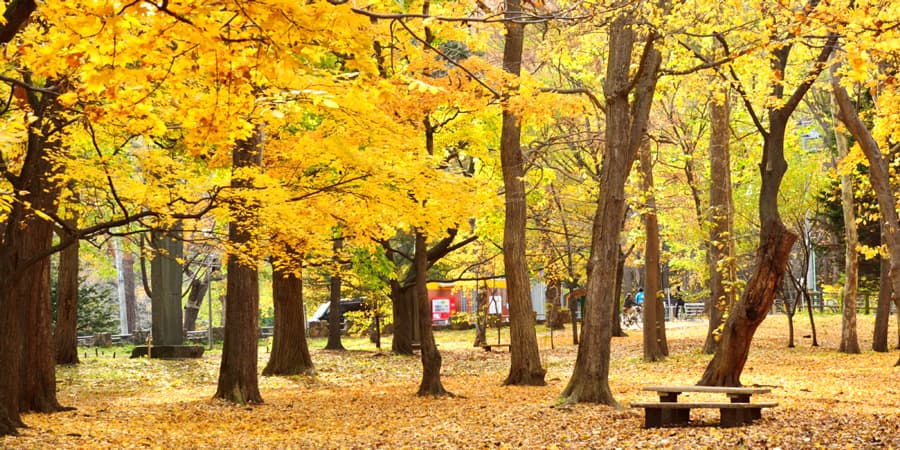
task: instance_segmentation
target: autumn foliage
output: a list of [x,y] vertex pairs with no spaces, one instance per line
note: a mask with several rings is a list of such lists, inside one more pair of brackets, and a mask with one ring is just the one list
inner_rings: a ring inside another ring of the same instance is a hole
[[[692,427],[644,430],[642,412],[626,407],[630,402],[651,400],[654,394],[640,390],[643,385],[692,383],[698,379],[709,357],[701,354],[706,324],[692,321],[669,330],[670,357],[663,363],[643,363],[640,332],[614,341],[610,384],[624,409],[589,404],[561,405],[556,398],[572,372],[575,348],[557,334],[552,350],[547,332],[539,328],[539,339],[548,370],[546,387],[500,387],[508,369],[508,355],[469,347],[472,332],[440,332],[435,334],[444,357],[442,381],[458,397],[434,399],[415,395],[421,369],[417,358],[376,353],[369,343],[354,340],[348,353],[313,350],[318,376],[262,377],[259,385],[267,403],[240,408],[212,398],[219,358],[216,354],[193,362],[114,358],[107,352],[97,358],[90,350],[80,366],[58,368],[60,400],[78,409],[56,414],[28,414],[20,436],[2,438],[0,448],[338,448],[404,447],[481,448],[488,447],[565,448],[891,448],[900,445],[900,398],[895,384],[900,368],[889,369],[893,354],[866,352],[861,355],[845,355],[834,351],[840,338],[839,316],[825,317],[819,325],[821,347],[785,349],[786,329],[783,316],[775,316],[762,325],[745,371],[745,384],[774,387],[764,400],[778,402],[780,406],[764,411],[761,421],[741,428],[717,429],[718,411],[692,410]],[[860,320],[861,336],[871,336],[871,315]],[[260,347],[261,364],[268,357]],[[323,341],[313,341],[313,347],[321,348]],[[800,324],[801,335],[809,332]]]

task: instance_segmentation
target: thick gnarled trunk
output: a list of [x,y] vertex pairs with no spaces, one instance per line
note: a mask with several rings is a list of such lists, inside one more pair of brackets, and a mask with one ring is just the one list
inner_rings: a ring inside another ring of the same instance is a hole
[[151,245],[155,251],[151,264],[151,279],[152,333],[153,345],[182,345],[184,336],[183,329],[183,314],[181,301],[182,295],[183,269],[182,264],[184,244],[179,224],[172,228],[160,231],[154,231],[151,235]]
[[741,386],[740,377],[747,359],[753,335],[770,310],[784,275],[791,249],[797,237],[779,222],[769,224],[772,229],[757,251],[757,268],[747,285],[744,295],[732,309],[726,321],[713,359],[709,364],[699,384],[709,386]]
[[760,242],[756,255],[756,268],[746,287],[744,294],[731,310],[723,328],[715,354],[698,384],[710,386],[741,386],[740,377],[747,359],[753,335],[771,309],[784,277],[791,249],[798,236],[785,227],[778,212],[777,196],[781,181],[788,165],[784,159],[783,144],[785,126],[790,114],[781,110],[770,111],[770,133],[764,144],[763,160],[760,165],[762,182],[759,200],[760,232]]

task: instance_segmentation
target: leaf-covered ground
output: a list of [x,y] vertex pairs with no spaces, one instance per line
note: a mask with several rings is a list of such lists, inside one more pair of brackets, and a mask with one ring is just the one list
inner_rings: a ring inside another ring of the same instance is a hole
[[[488,353],[470,347],[472,332],[440,332],[437,336],[443,357],[442,381],[458,398],[416,398],[420,367],[418,359],[379,353],[365,340],[347,340],[350,352],[312,351],[319,372],[317,377],[271,377],[259,379],[265,404],[239,407],[210,399],[215,390],[219,360],[217,353],[192,362],[113,358],[109,351],[96,357],[91,349],[79,367],[58,369],[59,400],[77,410],[53,414],[27,414],[21,436],[0,439],[0,448],[479,448],[491,447],[558,448],[900,448],[900,368],[894,368],[898,352],[845,355],[835,352],[840,336],[839,316],[818,317],[820,347],[811,349],[808,323],[798,319],[797,348],[786,349],[786,318],[773,315],[761,326],[743,377],[744,384],[776,387],[758,401],[778,401],[778,408],[764,410],[761,422],[739,428],[717,429],[717,410],[692,410],[692,427],[643,430],[642,412],[627,407],[631,401],[652,400],[654,395],[639,389],[646,384],[694,384],[710,358],[699,353],[705,329],[703,322],[677,322],[668,331],[671,356],[663,363],[643,363],[639,331],[614,340],[611,386],[623,409],[588,404],[560,405],[557,398],[569,379],[575,358],[570,329],[556,332],[553,350],[546,332],[540,331],[543,361],[548,370],[546,387],[503,387],[509,353]],[[860,316],[860,335],[863,348],[871,348],[872,316]],[[260,368],[269,357],[261,347]],[[892,344],[898,334],[892,326]],[[703,400],[702,394],[685,394]]]

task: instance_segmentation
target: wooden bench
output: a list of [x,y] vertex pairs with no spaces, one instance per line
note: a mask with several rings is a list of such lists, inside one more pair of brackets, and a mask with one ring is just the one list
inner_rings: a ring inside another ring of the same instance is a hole
[[705,305],[702,303],[684,303],[684,310],[682,311],[684,319],[700,317],[704,313],[705,309]]
[[490,352],[492,348],[496,348],[503,347],[508,349],[510,346],[510,344],[485,344],[481,346],[486,352]]
[[[777,407],[777,403],[751,403],[751,395],[769,393],[770,388],[726,387],[696,386],[646,386],[642,390],[658,392],[659,396],[659,402],[632,402],[631,407],[645,409],[645,428],[655,428],[672,425],[684,425],[690,423],[690,409],[720,409],[720,427],[726,427],[739,426],[761,418],[761,408]],[[717,393],[724,394],[729,398],[730,402],[678,402],[678,396],[685,392],[704,393]]]

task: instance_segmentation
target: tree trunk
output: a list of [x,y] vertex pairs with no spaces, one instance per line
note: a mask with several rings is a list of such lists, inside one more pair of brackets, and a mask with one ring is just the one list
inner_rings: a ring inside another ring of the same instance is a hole
[[54,331],[54,337],[56,352],[56,364],[78,364],[77,337],[78,337],[77,322],[79,276],[79,246],[77,241],[60,253],[57,282],[57,306],[56,325]]
[[486,334],[488,325],[489,303],[490,292],[486,286],[482,286],[476,295],[475,306],[475,339],[473,345],[475,347],[479,347],[487,344]]
[[[51,158],[59,158],[64,151],[59,136],[53,134],[63,127],[64,119],[55,96],[44,95],[38,103],[32,103],[35,116],[41,118],[29,125],[27,155],[19,183],[13,185],[15,191],[28,191],[21,200],[23,204],[30,205],[30,209],[16,216],[9,212],[8,220],[17,226],[7,227],[18,231],[7,230],[6,242],[18,247],[12,251],[17,253],[12,267],[19,270],[19,274],[7,283],[0,284],[12,292],[11,301],[21,303],[20,329],[22,340],[19,371],[18,411],[52,412],[63,410],[56,397],[55,354],[53,335],[50,284],[50,263],[49,250],[52,245],[54,227],[52,223],[33,214],[31,210],[53,215],[57,213],[60,187],[52,181],[54,175],[64,169],[58,164],[51,164]],[[35,261],[31,266],[25,267],[28,261]],[[54,84],[54,80],[48,80],[48,85]],[[36,255],[43,255],[36,261]]]
[[413,355],[413,334],[412,327],[418,325],[413,320],[413,316],[412,308],[417,307],[414,300],[414,291],[410,285],[405,287],[395,280],[390,280],[392,307],[394,319],[394,326],[392,342],[392,352],[399,355]]
[[[330,277],[330,294],[329,298],[330,306],[328,324],[328,338],[325,350],[336,350],[341,351],[345,350],[341,341],[342,328],[341,321],[341,310],[340,306],[342,278],[336,267]],[[336,262],[339,258],[338,254],[343,245],[343,237],[336,237],[333,244],[334,256]]]
[[182,232],[179,224],[170,229],[151,233],[151,245],[157,251],[151,262],[151,283],[152,295],[151,300],[153,345],[183,345],[183,326],[181,297],[182,297],[183,268],[179,260],[183,258],[183,249]]
[[[30,256],[21,252],[23,234],[31,233],[22,202],[14,202],[0,225],[0,287],[0,329],[0,412],[0,436],[16,434],[17,427],[24,426],[20,418],[18,397],[20,358],[24,350],[23,332],[26,318],[22,315],[24,299],[20,299],[13,294],[12,289],[18,282],[18,272],[28,268],[21,265]],[[50,176],[43,146],[32,146],[29,141],[28,150],[18,183],[13,186],[27,200],[33,196],[44,197],[42,189],[47,187]],[[27,0],[9,3],[4,13],[5,20],[0,26],[0,43],[8,43],[15,37],[19,30],[29,19],[36,6],[34,0]],[[52,353],[49,348],[44,350],[53,359]],[[29,222],[37,219],[30,215]],[[36,327],[42,324],[31,324]],[[49,321],[45,326],[50,327]]]
[[[880,256],[880,275],[879,290],[873,336],[873,351],[880,352],[888,352],[888,337],[889,321],[891,314],[891,293],[890,270],[891,261],[884,256]],[[882,241],[884,241],[884,231],[882,222]],[[900,320],[900,314],[897,319]]]
[[[843,292],[843,300],[842,335],[839,347],[839,352],[850,353],[860,353],[861,351],[858,341],[857,328],[857,315],[856,304],[858,293],[858,255],[857,251],[858,237],[855,215],[855,208],[853,196],[853,182],[851,174],[845,173],[841,175],[841,203],[845,228],[846,245],[845,250],[845,275],[846,281]],[[835,132],[835,143],[838,150],[838,155],[842,160],[848,156],[848,144],[846,136],[840,132]],[[832,97],[832,111],[838,107]]]
[[547,307],[547,317],[545,321],[548,328],[552,330],[557,330],[565,328],[563,322],[559,320],[559,313],[561,294],[561,282],[557,279],[552,279],[548,281],[545,291],[545,296]]
[[891,295],[896,303],[900,294],[900,220],[896,207],[896,200],[890,180],[890,169],[875,140],[857,113],[846,90],[840,84],[840,78],[832,68],[832,81],[834,94],[840,110],[840,118],[857,141],[864,153],[869,163],[869,178],[876,195],[881,216],[883,240],[887,245],[891,263],[889,277],[891,284]]
[[[511,360],[509,373],[504,385],[543,385],[546,370],[542,367],[537,342],[525,256],[526,199],[524,181],[524,158],[521,150],[519,117],[504,107],[501,134],[501,158],[506,204],[503,245],[510,318]],[[508,20],[506,24],[506,35],[504,48],[503,65],[505,71],[516,76],[520,75],[524,37],[524,24]],[[507,19],[517,18],[521,13],[521,0],[507,0],[505,15]]]
[[763,160],[760,165],[762,182],[759,200],[760,242],[756,256],[756,267],[741,299],[732,309],[726,321],[714,356],[698,384],[710,386],[741,386],[740,377],[747,358],[753,335],[770,310],[783,279],[792,247],[798,236],[787,229],[781,221],[777,204],[778,191],[787,166],[783,153],[784,131],[790,114],[780,109],[770,112],[769,123],[770,131],[764,143]]
[[663,300],[665,296],[661,288],[660,255],[660,247],[659,228],[657,220],[651,157],[649,143],[645,143],[640,149],[640,162],[643,179],[643,187],[646,198],[645,210],[642,214],[646,236],[645,259],[645,298],[643,312],[643,357],[645,361],[662,361],[668,354],[668,350],[665,333],[665,321]]
[[415,248],[414,263],[416,276],[415,281],[415,294],[418,311],[418,323],[421,347],[421,358],[423,369],[422,380],[417,395],[422,396],[430,395],[435,396],[448,395],[441,382],[440,373],[442,359],[434,340],[432,325],[432,318],[431,307],[427,292],[426,277],[428,261],[424,235],[417,231]]
[[707,247],[707,259],[709,267],[709,284],[710,296],[706,306],[709,317],[709,326],[703,352],[712,355],[716,349],[725,311],[729,311],[735,302],[735,292],[733,284],[736,278],[733,260],[735,250],[733,234],[733,202],[730,163],[730,107],[729,96],[726,91],[721,103],[713,99],[710,103],[710,119],[711,123],[709,151],[710,163],[710,204],[708,221],[711,225],[710,232],[710,243]]
[[791,311],[786,314],[788,321],[788,329],[789,333],[788,340],[788,348],[795,348],[795,332],[793,319],[794,313],[792,308]]
[[[751,108],[747,108],[765,141],[760,166],[761,185],[758,204],[760,229],[760,242],[756,255],[756,266],[741,299],[732,309],[724,325],[720,343],[702,378],[697,384],[711,386],[740,386],[740,376],[747,358],[753,335],[771,309],[778,290],[782,283],[791,249],[798,236],[783,225],[778,209],[778,198],[781,182],[787,169],[787,163],[784,157],[784,139],[786,127],[791,115],[822,70],[837,41],[837,35],[829,34],[812,67],[790,96],[785,98],[785,85],[780,82],[772,83],[770,98],[776,100],[767,109],[768,130],[763,129],[759,117]],[[771,69],[786,74],[792,44],[775,48],[770,55]],[[751,101],[745,97],[745,101],[749,106]]]
[[[612,327],[610,323],[617,300],[613,297],[615,293],[616,272],[608,269],[616,266],[620,251],[619,239],[625,208],[624,186],[642,140],[645,136],[650,107],[655,90],[661,56],[651,40],[644,45],[642,62],[633,80],[630,76],[635,38],[632,12],[622,11],[609,26],[609,51],[604,91],[606,106],[606,133],[600,173],[601,190],[592,226],[591,249],[587,272],[588,276],[587,297],[581,339],[573,374],[562,395],[569,402],[592,402],[618,406],[609,387],[610,350]],[[633,105],[628,99],[633,92]]]
[[184,308],[184,314],[183,331],[194,331],[196,328],[196,321],[205,296],[209,288],[209,278],[198,274],[191,282],[187,301]]
[[802,286],[804,287],[802,294],[803,298],[806,300],[807,306],[808,315],[810,323],[811,331],[811,340],[812,338],[811,347],[818,347],[817,333],[813,311],[813,306],[811,297],[808,292],[806,288],[805,281]]
[[626,254],[620,248],[619,255],[616,266],[615,298],[616,304],[613,309],[612,328],[613,326],[612,337],[627,337],[627,333],[623,330],[622,325],[621,312],[622,306],[620,300],[622,297],[622,282],[624,274],[624,266],[626,258]]
[[122,265],[124,281],[126,312],[126,320],[129,333],[133,333],[138,330],[139,325],[138,320],[135,287],[134,255],[123,246],[122,251]]
[[[231,207],[232,220],[229,224],[229,240],[242,254],[229,257],[227,263],[226,308],[225,333],[217,391],[214,396],[238,404],[259,403],[263,401],[258,388],[257,368],[259,329],[258,317],[259,301],[259,281],[255,259],[257,255],[252,229],[256,222],[259,204],[236,196]],[[260,168],[263,139],[262,130],[257,130],[255,134],[246,140],[237,141],[233,154],[232,189],[238,194],[247,189],[253,189],[253,176],[238,174],[247,173],[243,168]]]
[[299,374],[314,375],[315,371],[308,347],[306,336],[306,322],[303,309],[302,278],[299,272],[288,271],[276,266],[273,270],[273,278],[274,330],[272,350],[268,363],[261,373],[265,376],[278,375],[292,375]]

